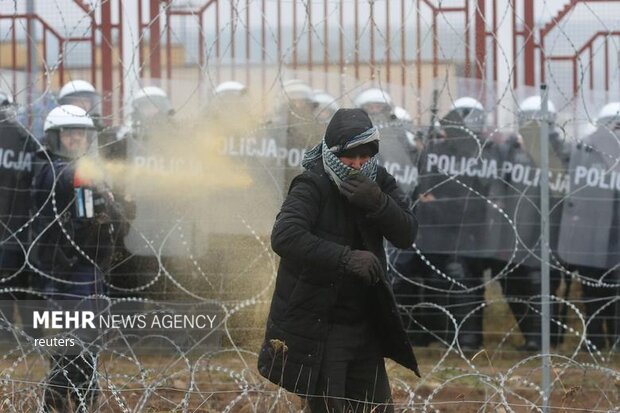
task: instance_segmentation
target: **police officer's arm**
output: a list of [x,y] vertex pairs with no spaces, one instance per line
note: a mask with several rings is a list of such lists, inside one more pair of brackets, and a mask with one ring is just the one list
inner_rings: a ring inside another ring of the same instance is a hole
[[411,246],[415,240],[418,226],[417,219],[409,207],[411,203],[409,198],[398,186],[393,176],[388,173],[381,168],[378,173],[387,175],[381,188],[383,192],[387,195],[387,201],[383,207],[378,211],[367,215],[369,219],[376,223],[384,237],[398,248],[407,248]]
[[312,233],[321,211],[321,193],[317,183],[307,171],[293,180],[290,190],[277,216],[276,221],[272,230],[271,239],[272,248],[280,257],[297,260],[310,264],[315,267],[330,271],[342,269],[343,256],[349,251],[349,247],[332,241],[326,240]]
[[38,172],[33,181],[32,200],[37,215],[37,230],[43,231],[43,235],[35,234],[39,242],[35,243],[34,258],[38,265],[42,264],[41,260],[51,262],[55,258],[64,271],[70,268],[76,263],[75,250],[66,242],[67,237],[60,228],[61,224],[65,231],[71,232],[71,224],[64,218],[71,215],[71,198],[73,190],[72,171],[66,167],[55,168],[52,163],[42,163],[38,168]]

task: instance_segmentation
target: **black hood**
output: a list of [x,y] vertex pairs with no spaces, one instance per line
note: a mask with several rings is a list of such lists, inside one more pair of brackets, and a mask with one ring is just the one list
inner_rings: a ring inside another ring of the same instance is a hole
[[[338,109],[333,116],[326,129],[325,138],[326,145],[330,148],[335,146],[344,147],[347,142],[353,138],[373,127],[372,121],[364,110],[356,108],[351,109]],[[378,151],[378,141],[368,143],[368,145],[372,145],[375,155]]]

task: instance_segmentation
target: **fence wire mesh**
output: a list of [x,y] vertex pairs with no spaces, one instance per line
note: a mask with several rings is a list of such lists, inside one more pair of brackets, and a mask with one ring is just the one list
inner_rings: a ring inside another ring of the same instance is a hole
[[[386,242],[386,278],[394,292],[401,319],[420,364],[421,378],[390,360],[387,364],[395,412],[499,411],[608,412],[620,410],[618,350],[620,346],[620,168],[620,1],[534,0],[136,0],[0,1],[0,346],[0,410],[10,412],[47,411],[56,394],[68,393],[66,411],[294,412],[303,409],[303,400],[261,378],[256,367],[281,260],[271,249],[270,237],[276,216],[307,151],[319,143],[337,108],[362,107],[381,133],[379,160],[407,195],[420,227],[414,244],[402,250]],[[542,352],[542,302],[550,302],[550,353]],[[540,180],[549,176],[549,216],[541,216]],[[549,130],[549,170],[541,169],[541,131]],[[550,357],[551,388],[542,385],[543,357]],[[550,295],[542,295],[542,266],[549,266]],[[87,329],[73,314],[93,314],[96,326]],[[540,84],[548,85],[548,113],[541,110]],[[55,107],[69,103],[82,107],[85,112]],[[544,224],[549,225],[549,241],[540,236]]]

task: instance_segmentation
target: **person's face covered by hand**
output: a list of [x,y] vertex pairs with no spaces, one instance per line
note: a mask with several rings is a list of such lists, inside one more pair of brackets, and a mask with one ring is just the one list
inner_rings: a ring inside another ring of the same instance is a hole
[[363,164],[367,162],[373,155],[373,148],[369,145],[362,145],[357,147],[350,149],[342,153],[339,157],[340,161],[344,164],[356,170],[360,170]]

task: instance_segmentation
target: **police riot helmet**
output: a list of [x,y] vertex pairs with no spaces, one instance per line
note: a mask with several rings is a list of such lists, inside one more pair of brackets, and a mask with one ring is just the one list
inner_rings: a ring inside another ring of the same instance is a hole
[[470,97],[461,97],[453,102],[452,108],[446,118],[449,118],[451,114],[457,114],[459,119],[462,120],[463,125],[472,132],[478,134],[482,133],[485,127],[486,121],[486,114],[483,105],[477,99]]
[[57,155],[67,158],[77,158],[88,153],[96,153],[97,147],[97,137],[95,125],[93,121],[86,111],[82,108],[74,105],[62,105],[53,109],[47,116],[44,123],[45,143],[49,151]]
[[354,100],[354,105],[359,108],[364,109],[371,117],[379,115],[389,116],[392,115],[393,107],[392,100],[389,94],[384,90],[377,88],[370,88],[360,93]]
[[58,103],[61,105],[74,105],[83,108],[89,115],[96,125],[100,123],[101,115],[101,97],[92,84],[83,80],[73,80],[66,83],[61,89],[58,96]]
[[[539,121],[543,120],[541,115],[542,99],[540,95],[534,95],[536,96],[531,96],[522,101],[519,106],[518,115],[518,123],[520,127],[532,121]],[[557,113],[555,106],[552,101],[548,100],[548,121],[553,124],[556,121]]]
[[286,99],[291,100],[305,101],[309,103],[313,103],[313,91],[311,87],[305,82],[301,80],[297,79],[292,79],[284,82],[283,85],[283,92]]
[[215,88],[214,93],[216,96],[231,95],[239,96],[247,93],[247,89],[246,86],[239,82],[235,81],[228,81],[221,83]]
[[600,127],[605,127],[611,129],[620,129],[620,102],[612,102],[605,105],[600,111],[597,118],[596,124]]
[[302,116],[312,116],[312,112],[317,106],[313,99],[314,94],[312,88],[306,83],[298,79],[291,79],[283,83],[283,89],[282,96],[283,104],[292,112]]
[[[226,81],[214,87],[213,94],[204,108],[206,118],[208,123],[209,122],[217,119],[221,126],[231,133],[239,127],[243,129],[247,127],[246,119],[251,119],[253,114],[253,109],[250,104],[248,92],[247,88],[244,84],[237,81]],[[239,118],[239,114],[243,114],[243,118]]]
[[[212,100],[208,106],[209,110],[215,110],[220,112],[225,111],[243,111],[245,106],[242,103],[247,95],[247,89],[245,85],[236,81],[227,81],[218,85],[214,90],[214,95]],[[239,107],[234,107],[237,105],[242,105]]]
[[159,117],[168,117],[174,114],[174,110],[166,92],[160,88],[155,86],[148,86],[141,89],[136,93],[131,102],[132,114],[135,120],[142,121]]
[[340,107],[334,96],[331,95],[325,91],[321,90],[313,90],[313,100],[315,103],[316,107],[314,111],[315,117],[320,121],[325,123],[329,122],[332,117],[335,113]]

